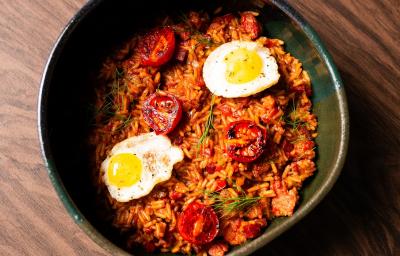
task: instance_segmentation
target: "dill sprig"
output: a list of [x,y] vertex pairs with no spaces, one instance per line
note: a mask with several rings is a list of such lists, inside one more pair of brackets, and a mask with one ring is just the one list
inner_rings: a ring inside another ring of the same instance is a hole
[[289,142],[292,144],[297,144],[295,143],[301,142],[307,140],[307,138],[305,135],[301,135],[299,136],[294,140]]
[[122,69],[120,70],[119,71],[118,66],[115,70],[114,77],[115,75],[115,79],[119,79],[123,77],[124,73],[124,72]]
[[215,96],[213,93],[211,99],[210,107],[206,123],[205,122],[205,127],[204,131],[201,136],[197,144],[197,149],[199,150],[201,145],[202,145],[206,138],[208,137],[210,130],[214,128],[213,123],[214,117],[213,110],[215,98]]
[[[306,152],[307,151],[304,152],[299,156],[296,158],[301,159],[305,156]],[[311,151],[315,151],[317,147],[313,147],[311,150]]]
[[[117,67],[115,70],[113,83],[111,85],[111,89],[109,94],[108,95],[115,97],[113,98],[117,97],[120,92],[125,90],[126,88],[126,84],[121,84],[121,78],[122,78],[124,74],[123,70],[119,70]],[[120,110],[120,106],[115,103],[115,106],[117,110]]]
[[293,120],[288,120],[284,121],[287,122],[285,123],[292,127],[293,130],[297,130],[300,125],[301,125],[301,121],[300,121],[297,119]]
[[105,123],[112,118],[117,118],[124,121],[123,122],[125,128],[128,125],[125,125],[127,121],[131,121],[131,116],[117,115],[117,113],[121,110],[121,106],[118,100],[116,100],[120,93],[126,89],[125,84],[121,84],[121,80],[124,75],[124,71],[116,67],[113,75],[113,79],[109,87],[110,88],[108,93],[104,95],[104,100],[102,105],[97,109],[95,109],[93,118],[94,122],[99,116],[102,123]]
[[133,119],[132,115],[130,113],[127,117],[125,116],[118,115],[117,118],[119,118],[122,122],[115,130],[114,132],[116,132],[120,131],[129,126]]
[[115,112],[113,109],[113,102],[107,98],[106,99],[99,109],[95,109],[95,113],[94,118],[98,117],[99,115],[103,115],[104,117],[111,118],[113,115],[114,117]]
[[293,131],[297,131],[299,127],[303,125],[303,123],[299,118],[297,112],[297,106],[294,99],[292,99],[292,104],[290,113],[285,117],[284,118],[285,123],[292,127]]
[[188,17],[185,12],[180,12],[180,15],[178,17],[181,21],[191,28],[192,28],[192,24],[190,22]]
[[181,21],[188,27],[187,32],[190,32],[191,35],[190,36],[191,39],[195,39],[198,42],[205,45],[210,46],[217,44],[212,39],[205,36],[204,33],[193,27],[189,20],[188,16],[183,12],[181,12],[179,16],[178,16]]
[[197,42],[208,46],[212,46],[218,44],[216,43],[212,40],[212,39],[205,36],[200,31],[199,33],[196,33],[190,37],[194,39],[197,41]]
[[224,197],[220,195],[221,194],[215,192],[211,193],[206,192],[207,196],[214,201],[212,205],[215,210],[224,216],[234,214],[242,211],[246,211],[259,201],[262,197],[251,197],[247,195],[244,193],[236,197]]

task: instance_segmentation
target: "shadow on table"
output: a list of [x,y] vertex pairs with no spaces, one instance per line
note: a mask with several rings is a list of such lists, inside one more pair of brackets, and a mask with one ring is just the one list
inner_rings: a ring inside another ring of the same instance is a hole
[[352,86],[356,81],[351,74],[341,71],[346,89],[348,99],[350,116],[350,139],[347,158],[342,174],[336,184],[323,202],[298,224],[262,249],[258,251],[253,255],[372,255],[394,255],[400,251],[400,191],[396,184],[400,184],[399,165],[399,135],[393,134],[394,138],[389,134],[395,130],[392,124],[387,121],[391,119],[383,114],[374,112],[374,102],[367,102],[356,89],[363,86]]

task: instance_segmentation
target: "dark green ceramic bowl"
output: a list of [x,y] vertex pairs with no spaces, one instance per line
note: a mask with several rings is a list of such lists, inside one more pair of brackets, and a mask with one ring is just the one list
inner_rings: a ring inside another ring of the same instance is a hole
[[[127,254],[122,248],[121,243],[112,229],[97,219],[96,211],[100,210],[94,203],[94,189],[90,186],[89,177],[88,157],[85,143],[88,127],[88,118],[87,111],[93,92],[88,79],[112,46],[114,46],[137,31],[150,27],[158,15],[178,10],[194,9],[212,10],[218,6],[223,6],[227,11],[258,10],[267,36],[284,40],[286,44],[286,49],[301,61],[311,77],[314,93],[313,99],[314,113],[318,116],[319,122],[317,143],[318,147],[317,171],[315,176],[307,183],[302,191],[300,204],[294,215],[289,218],[280,218],[273,221],[261,236],[239,247],[234,248],[229,255],[246,255],[265,245],[292,226],[312,210],[324,197],[332,187],[339,175],[345,159],[349,133],[349,123],[345,93],[340,77],[331,57],[313,29],[284,0],[268,1],[231,1],[215,0],[129,1],[98,0],[88,2],[73,18],[59,37],[50,56],[44,72],[40,90],[38,112],[38,123],[41,147],[50,178],[61,200],[69,213],[80,227],[96,242],[114,255]],[[134,254],[141,254],[139,250]]]

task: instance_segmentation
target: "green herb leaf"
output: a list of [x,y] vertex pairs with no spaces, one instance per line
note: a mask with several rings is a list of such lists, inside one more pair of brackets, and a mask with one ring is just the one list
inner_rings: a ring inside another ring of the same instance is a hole
[[179,16],[179,18],[188,28],[184,30],[190,33],[190,37],[191,39],[195,39],[198,43],[204,44],[208,46],[212,46],[212,45],[216,44],[213,40],[205,36],[205,34],[193,27],[190,21],[188,16],[183,12],[181,12]]
[[123,69],[120,70],[118,67],[115,69],[115,79],[119,79],[123,77],[124,73]]
[[286,116],[284,118],[285,123],[290,126],[295,131],[297,131],[300,126],[304,125],[297,115],[297,107],[296,103],[294,99],[292,99],[292,104],[290,113]]
[[199,150],[201,145],[203,144],[204,140],[208,137],[210,129],[213,128],[214,128],[213,123],[214,117],[213,110],[215,98],[215,96],[216,95],[212,94],[210,106],[208,117],[206,122],[204,131],[199,140],[197,144],[197,150]]
[[118,94],[126,89],[126,85],[125,84],[121,86],[121,80],[124,75],[124,73],[122,69],[116,68],[114,72],[114,79],[111,84],[110,89],[110,90],[104,97],[104,101],[101,107],[95,111],[94,115],[94,119],[100,115],[102,115],[102,118],[108,120],[116,115],[114,114],[121,109],[121,107],[117,102],[116,104],[115,98],[118,97]]
[[192,27],[191,23],[190,23],[189,19],[186,14],[187,13],[181,12],[180,11],[179,19],[184,23],[190,27]]
[[242,211],[246,211],[259,201],[262,197],[251,197],[245,194],[244,193],[236,197],[223,197],[218,193],[215,192],[211,193],[206,192],[207,196],[215,202],[212,205],[214,209],[224,216],[237,213]]
[[[299,156],[296,158],[301,159],[305,156],[305,155],[306,151],[304,152]],[[314,147],[310,150],[312,151],[315,151],[316,147]]]
[[122,116],[118,116],[116,117],[123,121],[122,122],[116,129],[115,132],[116,132],[120,131],[129,126],[133,119],[132,115],[130,114],[129,113],[128,117]]

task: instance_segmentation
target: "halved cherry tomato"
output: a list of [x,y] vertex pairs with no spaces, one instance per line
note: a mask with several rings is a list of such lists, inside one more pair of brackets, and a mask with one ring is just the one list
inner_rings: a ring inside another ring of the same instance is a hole
[[208,243],[212,241],[216,236],[218,232],[219,228],[219,221],[216,214],[212,208],[198,202],[191,202],[187,207],[180,215],[178,221],[178,230],[182,237],[187,241],[194,244],[199,245],[203,245]]
[[148,124],[155,132],[157,134],[166,134],[173,130],[176,127],[180,120],[182,115],[182,106],[179,100],[173,95],[162,92],[158,92],[151,95],[146,100],[143,105],[142,111],[143,113],[144,119]]
[[266,131],[255,123],[251,121],[247,120],[242,120],[230,123],[227,128],[226,135],[227,152],[230,157],[235,160],[241,162],[251,162],[257,159],[263,152],[265,148],[266,144],[267,136]]
[[173,29],[169,27],[160,27],[162,28],[157,28],[151,31],[144,36],[139,45],[139,49],[141,60],[142,65],[157,67],[162,65],[169,61],[173,55],[175,47],[175,35]]

